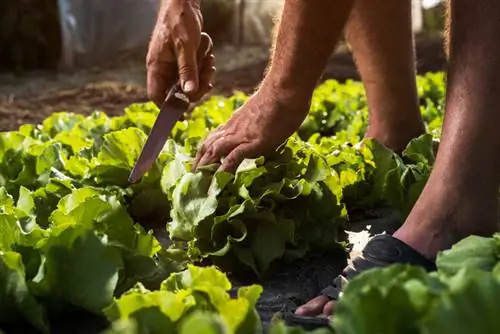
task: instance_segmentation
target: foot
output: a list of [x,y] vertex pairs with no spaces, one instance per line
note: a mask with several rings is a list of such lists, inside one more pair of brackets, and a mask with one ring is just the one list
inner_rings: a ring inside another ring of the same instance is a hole
[[434,260],[438,252],[448,248],[460,240],[471,235],[478,235],[489,236],[498,230],[497,223],[497,204],[496,200],[489,201],[481,195],[476,196],[482,200],[476,200],[472,197],[464,204],[456,205],[459,201],[451,194],[442,197],[442,190],[447,188],[443,185],[434,187],[430,186],[425,191],[427,196],[421,196],[403,226],[391,236],[387,235],[377,236],[370,240],[363,251],[363,255],[353,260],[352,265],[347,267],[334,281],[332,285],[324,290],[321,295],[300,306],[295,312],[295,316],[308,317],[331,317],[335,309],[335,305],[342,287],[362,271],[375,267],[382,267],[397,263],[406,263],[421,266],[429,270],[434,270]]
[[[435,270],[435,265],[433,261],[428,259],[408,245],[395,237],[386,234],[382,234],[376,236],[369,241],[363,251],[362,255],[354,259],[351,265],[347,266],[340,275],[333,280],[332,284],[323,290],[321,294],[296,310],[295,315],[303,317],[321,317],[325,319],[325,324],[328,323],[327,319],[333,314],[336,302],[341,294],[342,289],[349,281],[362,272],[372,268],[386,266],[397,263],[405,263],[413,265],[421,266],[430,271]],[[297,318],[296,322],[301,322]]]

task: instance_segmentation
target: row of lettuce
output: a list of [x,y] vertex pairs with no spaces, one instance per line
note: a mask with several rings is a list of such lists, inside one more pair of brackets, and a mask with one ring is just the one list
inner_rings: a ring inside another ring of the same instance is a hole
[[[439,254],[437,261],[438,271],[428,274],[421,268],[402,265],[394,265],[388,268],[371,270],[361,275],[348,284],[339,303],[336,307],[331,329],[320,329],[309,333],[320,334],[335,333],[358,334],[381,333],[435,333],[444,334],[497,333],[500,328],[500,320],[497,314],[500,295],[500,233],[490,238],[472,236],[456,244],[452,249]],[[190,266],[185,272],[173,275],[163,283],[159,291],[148,291],[139,286],[123,295],[106,313],[110,319],[118,319],[105,334],[140,333],[262,333],[262,327],[254,307],[261,291],[260,287],[256,285],[238,289],[237,299],[231,299],[227,292],[231,286],[224,274],[212,267],[202,268]],[[299,334],[307,332],[299,328],[287,328],[278,317],[267,332],[271,334]]]
[[[97,112],[87,117],[66,112],[52,115],[39,125],[22,125],[18,131],[0,133],[0,323],[27,322],[45,334],[51,331],[51,319],[62,317],[68,308],[75,308],[101,316],[113,323],[109,333],[158,333],[162,332],[253,333],[260,331],[260,323],[254,307],[261,290],[257,285],[240,289],[237,299],[228,298],[229,282],[222,272],[241,272],[261,276],[277,261],[294,261],[317,249],[342,246],[337,234],[348,225],[350,213],[380,205],[390,205],[404,215],[408,213],[423,187],[431,170],[442,120],[444,86],[442,73],[418,78],[421,109],[429,134],[413,140],[401,154],[396,154],[374,141],[367,141],[361,146],[355,145],[363,138],[367,120],[366,101],[361,83],[327,81],[315,90],[309,115],[297,133],[270,157],[246,160],[234,175],[216,171],[216,166],[208,166],[195,173],[191,172],[191,162],[198,144],[211,130],[225,121],[248,97],[239,93],[229,98],[215,97],[195,109],[187,120],[178,123],[152,170],[138,184],[130,185],[127,179],[159,111],[151,104],[131,105],[122,116],[113,117]],[[430,303],[439,304],[452,281],[442,275],[430,277],[414,268],[395,267],[373,273],[374,281],[387,283],[374,285],[361,278],[352,285],[375,296],[376,302],[385,302],[385,289],[397,299],[408,292],[407,304],[417,303],[423,319],[428,306],[413,300],[428,290]],[[377,318],[372,312],[383,312],[368,307],[347,290],[346,299],[334,324],[338,332],[363,333],[369,327],[350,327]],[[161,247],[151,230],[166,230],[169,236],[169,247]],[[277,323],[272,330],[278,333],[294,332]],[[391,284],[383,275],[399,277],[392,292]],[[467,280],[485,275],[466,272]],[[400,326],[394,318],[384,329],[391,325]],[[218,267],[196,267],[202,263]],[[445,270],[446,277],[456,277]]]

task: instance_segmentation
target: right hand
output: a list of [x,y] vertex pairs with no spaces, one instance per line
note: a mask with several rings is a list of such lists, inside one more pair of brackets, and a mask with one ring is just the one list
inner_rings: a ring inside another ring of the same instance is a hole
[[146,60],[147,66],[147,88],[149,98],[159,106],[163,103],[168,91],[179,79],[184,92],[192,102],[197,101],[212,88],[212,81],[215,73],[214,58],[212,51],[213,46],[208,35],[202,33],[203,18],[200,9],[200,0],[163,0],[157,22],[153,32]]
[[193,166],[194,171],[197,167],[222,162],[220,170],[234,173],[245,158],[254,158],[271,154],[297,130],[304,120],[309,110],[309,100],[294,94],[290,95],[273,89],[264,84],[255,95],[250,98],[242,107],[233,114],[227,122],[212,132],[202,144],[199,150]]

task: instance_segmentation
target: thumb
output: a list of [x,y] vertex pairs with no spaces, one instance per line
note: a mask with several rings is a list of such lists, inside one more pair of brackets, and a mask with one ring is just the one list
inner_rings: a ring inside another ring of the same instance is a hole
[[178,65],[179,69],[179,76],[182,88],[184,92],[189,95],[195,93],[198,89],[199,82],[198,73],[198,69],[196,49],[184,49],[178,53],[177,60]]

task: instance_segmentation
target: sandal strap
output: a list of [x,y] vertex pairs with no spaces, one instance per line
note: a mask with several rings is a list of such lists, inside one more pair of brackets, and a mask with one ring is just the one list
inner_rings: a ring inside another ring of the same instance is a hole
[[342,275],[338,275],[333,281],[331,285],[327,286],[326,288],[321,291],[321,295],[323,295],[327,297],[331,300],[337,300],[339,297],[341,293],[343,288],[348,281],[348,279]]
[[[368,242],[362,253],[365,261],[358,260],[357,265],[361,270],[361,266],[370,268],[377,267],[384,267],[396,263],[413,265],[422,267],[428,271],[435,271],[436,267],[435,263],[426,258],[414,249],[402,241],[387,234],[382,234],[374,237]],[[364,265],[360,263],[364,261]]]
[[338,300],[341,294],[343,289],[348,282],[356,276],[363,272],[376,267],[385,267],[395,263],[408,264],[422,267],[428,271],[435,271],[436,267],[434,263],[400,240],[386,234],[382,234],[374,237],[368,242],[361,255],[357,257],[352,261],[352,265],[348,265],[341,274],[336,277],[331,284],[321,291],[321,295],[327,296],[330,300]]

